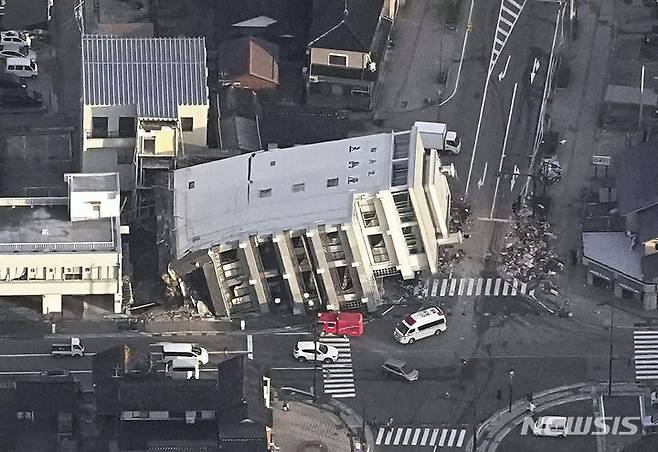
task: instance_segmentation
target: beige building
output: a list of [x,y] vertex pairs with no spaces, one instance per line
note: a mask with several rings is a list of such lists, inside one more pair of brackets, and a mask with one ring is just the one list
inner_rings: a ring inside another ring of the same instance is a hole
[[0,296],[40,296],[42,300],[42,310],[44,314],[62,311],[62,296],[73,295],[105,296],[108,300],[108,307],[116,313],[121,312],[122,294],[122,249],[119,219],[120,208],[119,179],[116,173],[98,174],[66,174],[69,192],[67,197],[19,198],[0,198],[0,251]]
[[414,128],[407,132],[385,133],[296,147],[256,152],[174,171],[174,193],[170,248],[174,259],[185,260],[204,271],[216,314],[222,315],[251,310],[268,311],[274,307],[288,305],[295,312],[323,307],[331,310],[368,308],[377,309],[381,296],[379,279],[393,274],[411,280],[417,271],[437,272],[438,247],[461,242],[461,233],[449,230],[450,194],[447,178],[455,175],[453,166],[443,166],[435,150],[425,150],[420,133]]
[[82,172],[119,172],[122,191],[132,191],[135,187],[137,172],[135,167],[138,130],[143,123],[172,122],[176,129],[175,136],[181,150],[205,147],[207,143],[208,97],[205,39],[201,38],[129,38],[94,35],[84,35],[82,41],[83,112],[82,118],[83,142]]

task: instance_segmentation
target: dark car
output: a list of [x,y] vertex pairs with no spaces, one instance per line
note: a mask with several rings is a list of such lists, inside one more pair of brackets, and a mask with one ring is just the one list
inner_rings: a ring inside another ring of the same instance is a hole
[[0,105],[4,107],[38,107],[42,105],[42,98],[41,94],[35,91],[28,91],[24,89],[13,89],[9,90],[3,90],[0,94]]
[[405,362],[400,360],[394,359],[387,359],[382,366],[382,370],[384,377],[393,376],[411,382],[418,380],[419,374],[418,370],[409,368]]
[[23,80],[16,76],[12,74],[0,73],[0,89],[14,89],[16,88],[21,89],[25,89],[27,86]]

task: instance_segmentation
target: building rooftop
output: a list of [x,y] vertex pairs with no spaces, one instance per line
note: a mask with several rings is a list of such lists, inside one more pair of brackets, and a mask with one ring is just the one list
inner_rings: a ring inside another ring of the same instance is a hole
[[85,105],[136,105],[138,116],[156,118],[177,118],[179,105],[208,105],[208,96],[205,39],[184,37],[170,38],[129,38],[94,35],[84,35],[82,39],[82,62],[83,100]]
[[302,229],[321,224],[340,224],[348,222],[352,215],[353,195],[361,193],[374,193],[396,186],[402,187],[413,182],[413,160],[417,134],[408,132],[378,134],[268,151],[260,151],[174,171],[174,210],[176,241],[174,254],[178,259],[189,252],[207,248],[213,245],[243,239],[254,234],[264,235],[290,229]]
[[655,163],[655,156],[658,149],[658,141],[651,141],[631,147],[616,163],[618,172],[616,190],[617,188],[617,199],[620,215],[626,215],[658,204],[658,167]]
[[41,206],[37,208],[23,206],[12,208],[0,208],[0,253],[17,252],[50,251],[107,251],[116,249],[115,226],[110,218],[86,221],[70,222],[68,206]]
[[366,53],[370,52],[383,6],[383,0],[325,0],[318,2],[314,2],[314,11],[310,34],[312,40],[310,46],[320,48],[357,51]]
[[112,192],[119,192],[119,180],[118,173],[99,173],[93,174],[73,173],[66,175],[70,188],[71,192],[87,192],[91,191]]
[[631,249],[631,239],[626,236],[626,232],[587,232],[582,234],[583,250],[583,256],[599,264],[615,270],[637,281],[643,281],[643,275],[641,265],[641,261],[643,254],[641,244]]

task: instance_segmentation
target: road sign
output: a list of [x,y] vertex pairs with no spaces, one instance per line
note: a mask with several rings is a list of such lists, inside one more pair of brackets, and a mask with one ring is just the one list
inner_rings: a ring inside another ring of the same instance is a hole
[[611,157],[609,156],[596,155],[592,156],[592,164],[595,165],[610,166],[611,164]]

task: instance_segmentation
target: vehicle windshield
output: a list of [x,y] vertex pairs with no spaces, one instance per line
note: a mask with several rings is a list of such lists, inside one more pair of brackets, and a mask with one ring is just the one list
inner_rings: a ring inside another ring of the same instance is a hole
[[201,355],[201,349],[200,347],[195,345],[196,346],[192,346],[191,351],[196,355]]
[[36,69],[36,66],[34,61],[31,61],[30,64],[30,68],[32,69]]
[[320,343],[319,345],[318,343],[318,350],[320,353],[325,354],[328,352],[328,347],[324,344]]
[[398,329],[402,335],[406,335],[410,328],[403,322],[401,322],[397,324],[396,329]]

